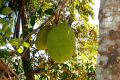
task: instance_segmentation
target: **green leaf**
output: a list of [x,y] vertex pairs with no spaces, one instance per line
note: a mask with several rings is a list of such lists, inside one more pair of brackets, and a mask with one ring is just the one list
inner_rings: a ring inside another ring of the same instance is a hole
[[36,12],[40,14],[42,13],[42,9],[40,7],[38,11]]
[[31,25],[34,26],[36,18],[36,16],[32,16],[30,22]]
[[5,37],[9,38],[12,34],[11,28],[9,26],[5,32]]
[[22,47],[21,49],[20,47],[17,51],[20,53],[24,52],[23,51]]
[[32,32],[33,30],[33,28],[28,28],[28,32]]
[[0,49],[0,58],[2,58],[6,59],[10,57],[10,52],[8,50],[4,49]]
[[15,38],[15,39],[10,40],[9,43],[14,46],[18,47],[20,42],[20,39]]
[[3,7],[2,14],[4,15],[8,15],[13,12],[11,8],[9,7],[5,7],[4,9]]
[[23,46],[28,48],[29,46],[30,48],[30,44],[26,42],[23,42],[22,46],[23,44]]
[[0,23],[4,25],[2,26],[4,26],[8,25],[8,21],[3,18],[0,18]]
[[5,0],[0,0],[0,8],[1,8],[4,1]]
[[5,45],[5,42],[2,40],[0,40],[0,47]]
[[3,35],[5,33],[8,28],[8,26],[3,26],[1,32],[2,30]]
[[46,10],[45,9],[44,13],[49,15],[53,15],[54,14],[54,10],[51,8],[50,8]]
[[2,41],[3,38],[0,34],[0,38]]
[[90,3],[92,3],[92,5],[95,5],[95,2],[93,0],[89,0]]

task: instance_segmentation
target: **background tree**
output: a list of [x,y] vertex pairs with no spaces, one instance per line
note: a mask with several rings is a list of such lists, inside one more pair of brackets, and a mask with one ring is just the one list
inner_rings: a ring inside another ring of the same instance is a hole
[[120,40],[120,9],[119,11],[120,5],[119,6],[120,0],[101,0],[99,16],[100,28],[99,49],[98,61],[97,70],[97,80],[119,80],[120,78],[120,69],[119,71],[120,67],[119,68],[120,64],[120,59],[119,61],[120,54],[119,56],[120,52],[120,42],[119,44]]
[[[92,0],[81,0],[83,1],[77,0],[0,0],[0,25],[1,23],[0,30],[0,57],[10,65],[15,71],[20,79],[33,80],[46,79],[51,80],[57,80],[55,79],[62,80],[60,79],[67,80],[94,80],[95,78],[95,64],[96,60],[97,46],[98,26],[90,24],[89,21],[89,17],[90,15],[93,19],[94,18],[94,14],[93,10],[91,6],[92,5],[94,4]],[[34,45],[36,34],[40,31],[42,27],[50,27],[54,26],[59,23],[64,21],[68,23],[73,28],[76,38],[76,49],[72,57],[72,59],[64,63],[59,64],[55,63],[54,62],[49,56],[46,51],[41,52],[36,49]]]

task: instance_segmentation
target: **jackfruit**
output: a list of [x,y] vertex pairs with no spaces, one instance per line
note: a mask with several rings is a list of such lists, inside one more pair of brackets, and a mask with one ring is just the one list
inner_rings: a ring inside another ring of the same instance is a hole
[[47,48],[47,38],[49,30],[46,28],[45,27],[41,28],[41,30],[37,33],[36,42],[35,40],[35,45],[38,50],[46,50]]
[[47,39],[47,46],[48,54],[51,58],[53,60],[57,63],[62,63],[66,61],[71,58],[72,55],[74,51],[75,47],[75,37],[74,32],[70,26],[66,23],[61,23],[59,24],[55,27],[52,28],[49,33]]

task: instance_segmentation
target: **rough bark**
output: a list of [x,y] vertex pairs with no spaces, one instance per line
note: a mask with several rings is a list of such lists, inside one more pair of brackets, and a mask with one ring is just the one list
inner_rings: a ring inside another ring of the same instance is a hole
[[99,24],[100,30],[99,34],[100,32],[99,41],[99,50],[98,50],[99,52],[98,57],[97,64],[96,79],[99,80],[120,80],[120,0],[101,0],[100,8],[99,13]]

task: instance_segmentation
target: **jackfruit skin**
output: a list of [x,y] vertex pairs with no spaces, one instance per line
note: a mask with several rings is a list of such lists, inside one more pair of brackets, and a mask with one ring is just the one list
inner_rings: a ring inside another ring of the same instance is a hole
[[53,60],[57,63],[62,63],[66,61],[71,58],[72,55],[74,51],[75,47],[75,37],[74,32],[70,26],[66,23],[61,23],[56,26],[57,27],[52,28],[48,35],[47,42],[48,55],[50,56],[52,60]]
[[36,41],[35,40],[35,45],[38,50],[46,50],[47,48],[47,38],[49,31],[49,30],[44,27],[42,28],[41,29],[37,34]]

